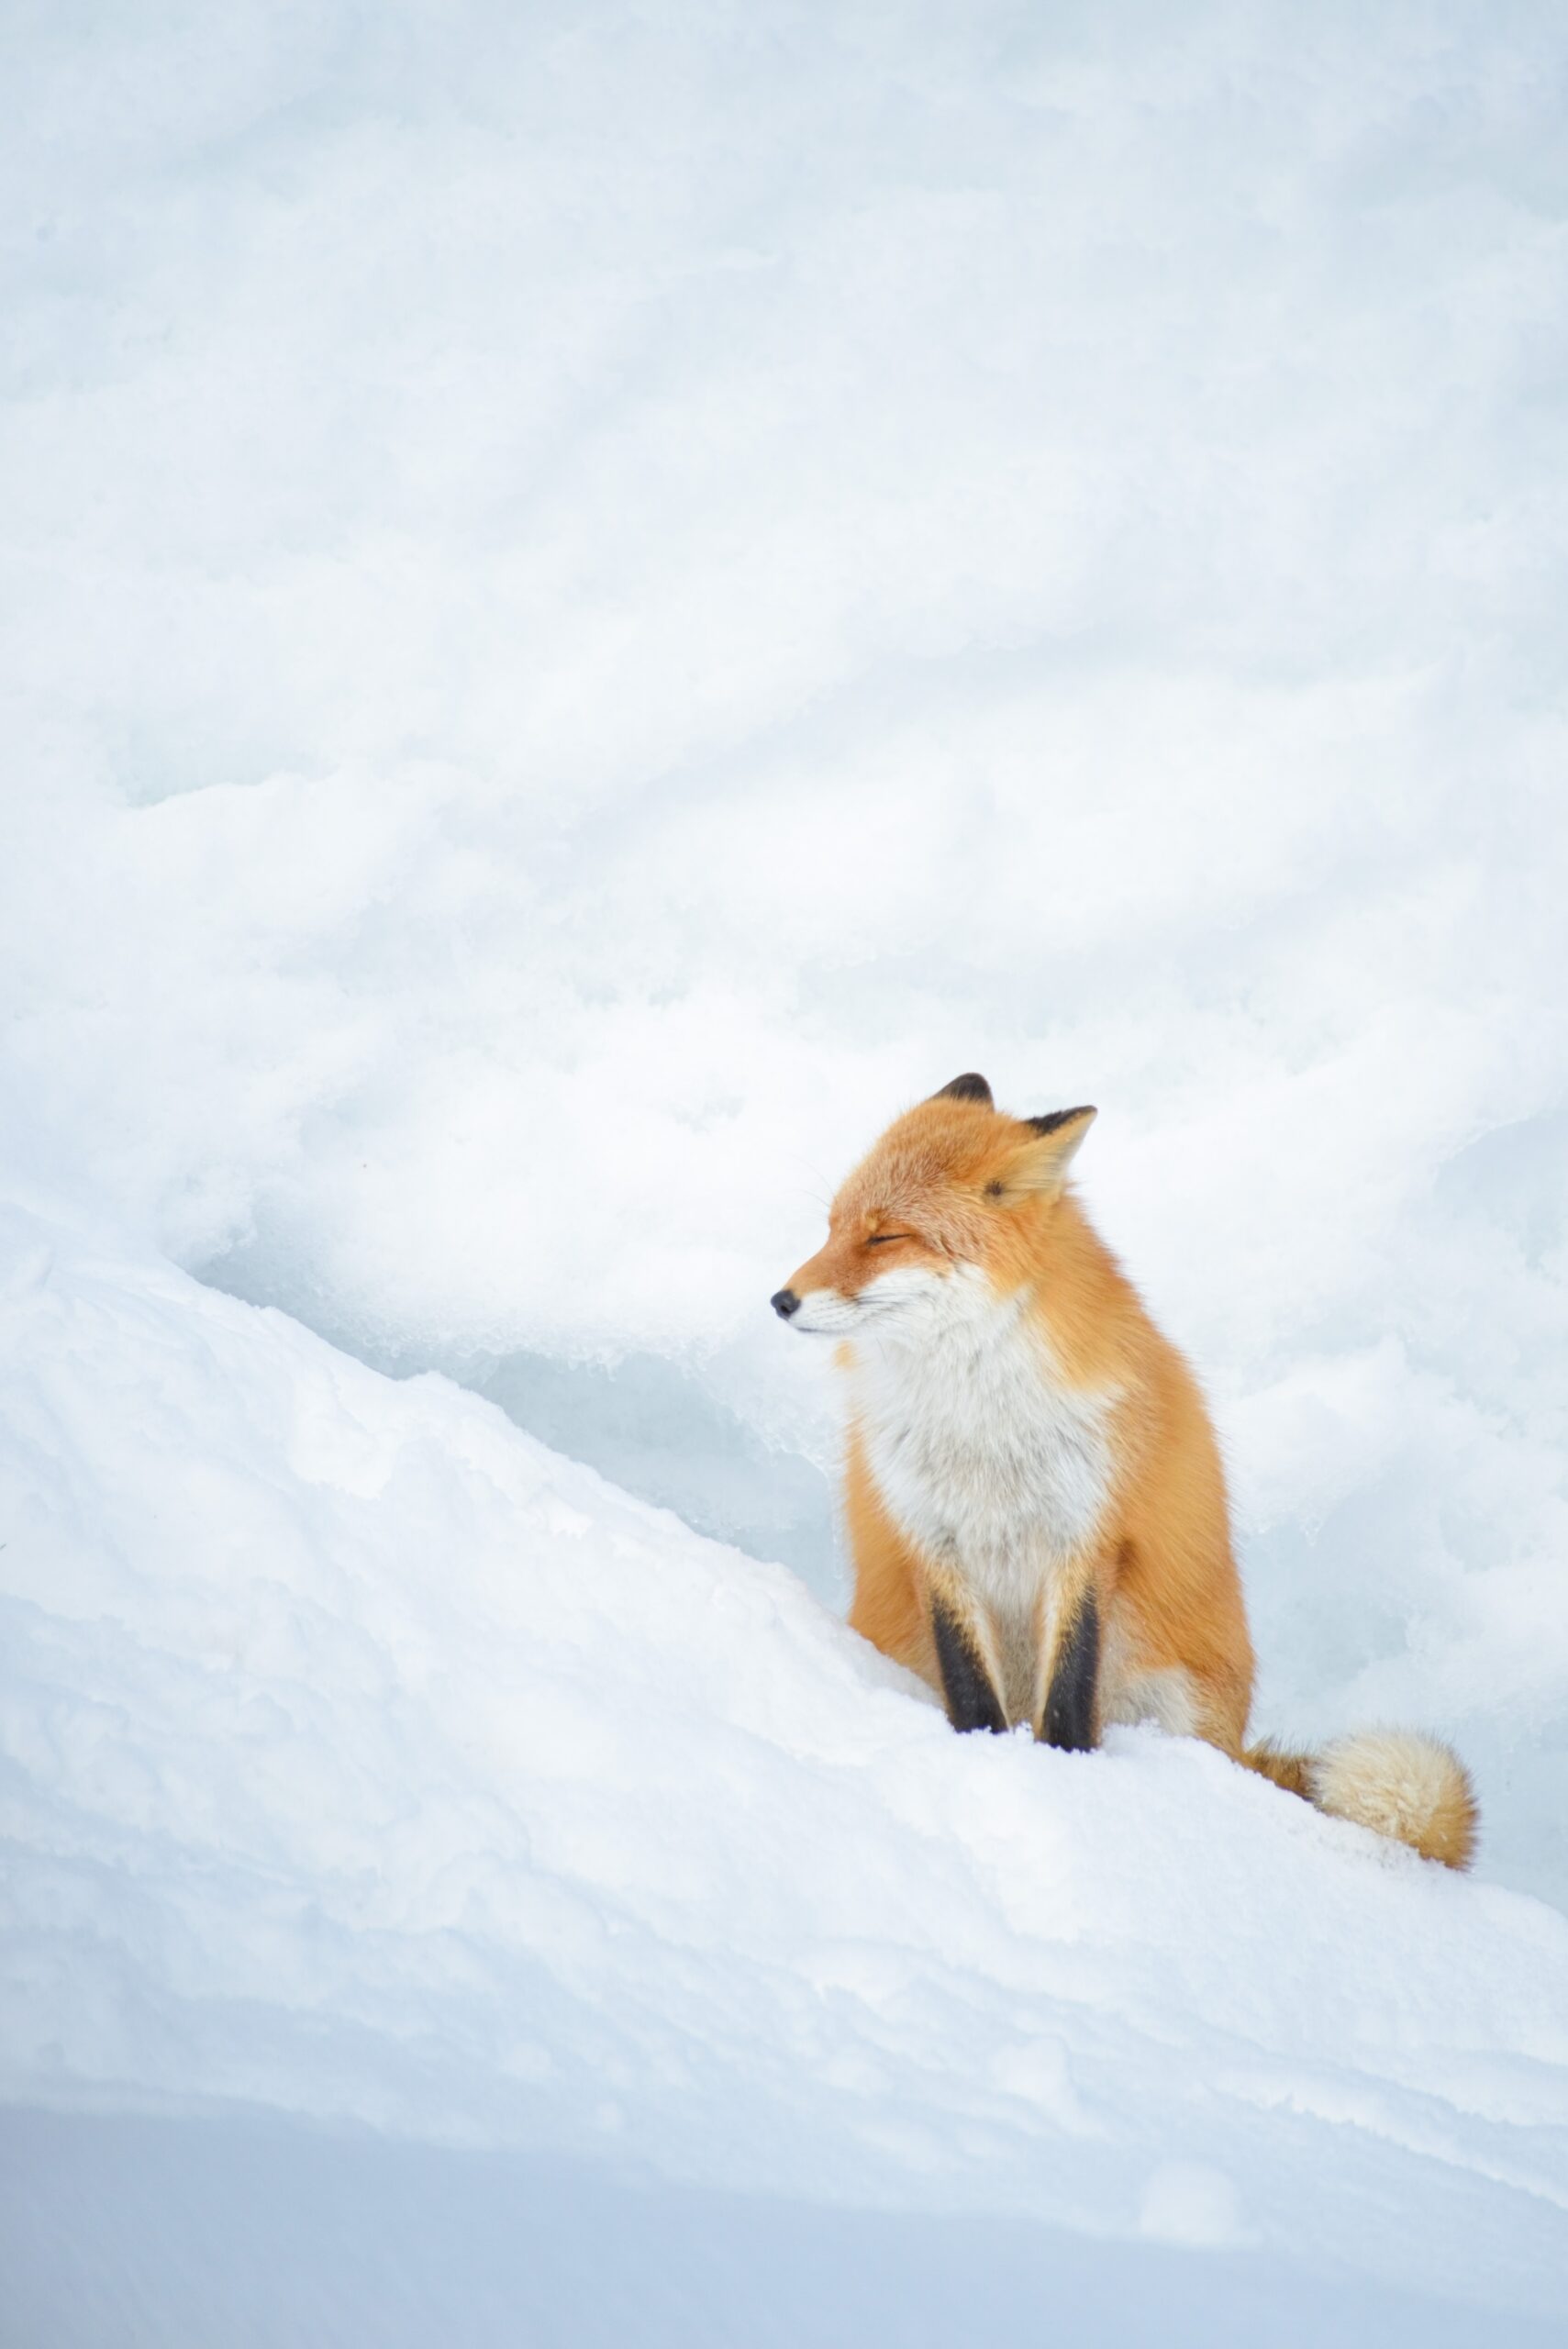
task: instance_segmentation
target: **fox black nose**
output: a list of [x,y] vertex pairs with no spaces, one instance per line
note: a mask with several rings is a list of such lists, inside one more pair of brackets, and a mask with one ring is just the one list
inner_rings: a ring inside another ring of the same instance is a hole
[[801,1301],[792,1289],[786,1287],[774,1294],[770,1300],[775,1312],[783,1319],[787,1320],[797,1310]]

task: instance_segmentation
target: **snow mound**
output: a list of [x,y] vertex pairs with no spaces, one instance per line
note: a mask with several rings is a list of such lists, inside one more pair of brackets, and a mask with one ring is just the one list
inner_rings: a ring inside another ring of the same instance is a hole
[[897,2211],[1013,2218],[1233,2257],[1304,2253],[1390,2284],[1538,2313],[1555,2304],[1568,2199],[1568,1921],[1527,1897],[1450,1875],[1311,1811],[1200,1746],[1138,1731],[1087,1757],[951,1733],[924,1693],[869,1652],[789,1574],[717,1545],[517,1431],[495,1408],[435,1375],[389,1382],[289,1320],[13,1208],[0,1227],[0,1724],[8,1966],[0,2090],[9,2103],[176,2114],[276,2113],[462,2147],[583,2158],[612,2176]]

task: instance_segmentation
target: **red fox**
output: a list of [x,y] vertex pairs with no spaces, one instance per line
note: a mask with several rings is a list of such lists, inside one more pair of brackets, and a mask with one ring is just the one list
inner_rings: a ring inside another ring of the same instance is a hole
[[1470,1862],[1477,1815],[1468,1775],[1450,1750],[1427,1737],[1390,1731],[1351,1736],[1309,1755],[1246,1743],[1254,1665],[1216,1438],[1197,1384],[1089,1224],[1066,1178],[1095,1111],[1084,1107],[1021,1120],[996,1110],[987,1081],[969,1073],[896,1119],[840,1189],[829,1212],[829,1239],[771,1300],[793,1329],[834,1339],[851,1394],[843,1502],[855,1573],[851,1626],[933,1686],[956,1729],[1000,1731],[1024,1722],[1052,1746],[1091,1749],[1106,1723],[1147,1720],[1205,1739],[1280,1787],[1458,1869]]

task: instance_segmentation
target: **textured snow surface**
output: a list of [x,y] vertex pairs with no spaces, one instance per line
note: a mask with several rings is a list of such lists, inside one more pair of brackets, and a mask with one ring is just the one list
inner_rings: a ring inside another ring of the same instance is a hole
[[1544,2315],[1563,2303],[1568,2227],[1568,1920],[1526,1896],[1456,1877],[1318,1815],[1194,1743],[1126,1731],[1092,1757],[952,1733],[926,1695],[862,1646],[790,1575],[703,1539],[517,1431],[494,1407],[434,1375],[390,1382],[292,1322],[153,1264],[130,1265],[15,1209],[6,1218],[0,1479],[4,1527],[5,2100],[39,2109],[284,2114],[466,2147],[567,2155],[666,2187],[1039,2223],[1202,2251],[1221,2279],[1255,2254],[1364,2274],[1377,2288]]

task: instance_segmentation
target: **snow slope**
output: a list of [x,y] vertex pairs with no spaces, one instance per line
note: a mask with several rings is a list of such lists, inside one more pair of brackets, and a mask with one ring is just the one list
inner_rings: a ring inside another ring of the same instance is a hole
[[[706,1541],[522,1434],[491,1406],[434,1375],[393,1383],[301,1328],[16,1205],[2,1227],[0,1486],[6,1993],[0,2094],[20,2108],[311,2120],[430,2143],[593,2165],[579,2217],[640,2179],[693,2233],[692,2191],[984,2221],[1188,2246],[1187,2300],[1211,2315],[1245,2303],[1249,2279],[1302,2262],[1331,2298],[1336,2276],[1364,2278],[1366,2320],[1418,2294],[1541,2321],[1568,2309],[1568,1921],[1529,1898],[1451,1876],[1314,1813],[1195,1745],[1129,1731],[1094,1757],[952,1734],[925,1694],[864,1648],[791,1575]],[[1099,2276],[1111,2329],[1172,2288],[1164,2272],[1106,2256],[1110,2282],[1073,2254],[1074,2291]],[[32,2122],[44,2180],[115,2166],[110,2138],[73,2167]],[[217,2134],[213,2163],[280,2179],[291,2166]],[[1032,2275],[1025,2231],[996,2273]],[[885,2272],[903,2274],[913,2238],[894,2229]]]

